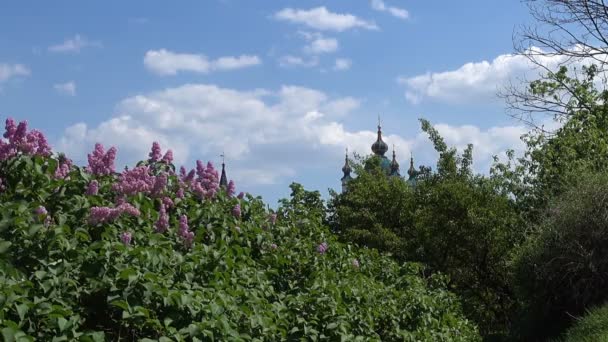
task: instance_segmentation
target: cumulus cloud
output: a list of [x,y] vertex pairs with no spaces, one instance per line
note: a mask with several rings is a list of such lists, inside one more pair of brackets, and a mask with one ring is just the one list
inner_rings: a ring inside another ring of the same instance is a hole
[[85,37],[78,34],[72,38],[68,38],[62,43],[50,46],[48,49],[51,52],[64,53],[68,53],[72,52],[76,53],[81,51],[83,48],[90,47],[102,47],[101,42],[97,41],[90,41]]
[[76,94],[76,85],[74,81],[68,81],[70,82],[54,84],[53,87],[57,92],[64,95],[75,96]]
[[261,64],[260,58],[254,55],[228,56],[223,57],[213,60],[209,60],[205,55],[199,54],[177,53],[164,49],[152,50],[147,51],[144,57],[144,65],[151,71],[160,75],[174,75],[182,71],[186,71],[200,73],[207,73],[213,71],[225,71],[239,69],[253,66]]
[[338,32],[359,28],[370,30],[377,30],[378,28],[375,23],[363,20],[352,14],[341,14],[328,11],[326,7],[322,6],[307,10],[299,9],[286,8],[276,13],[275,18],[279,20],[286,21],[307,26],[319,30],[339,31]]
[[29,76],[31,73],[30,69],[25,66],[21,64],[12,64],[0,63],[0,83],[5,82],[14,77],[23,76]]
[[[415,104],[427,99],[431,99],[444,102],[453,103],[480,102],[481,100],[490,101],[497,99],[496,94],[512,80],[523,79],[533,79],[538,78],[543,69],[532,63],[525,55],[502,54],[490,61],[469,62],[454,70],[439,72],[431,72],[411,77],[398,77],[397,82],[405,86],[405,96],[408,101]],[[566,61],[567,57],[562,55],[540,56],[536,57],[543,66],[553,70]],[[592,60],[580,60],[571,63],[571,66],[578,67],[591,64]],[[543,50],[534,47],[528,52],[537,54]]]
[[[238,90],[210,84],[188,84],[181,86],[125,98],[118,104],[114,115],[94,127],[80,122],[67,128],[58,143],[57,150],[67,152],[77,163],[86,164],[86,155],[96,142],[118,146],[119,165],[130,164],[145,158],[153,141],[159,141],[163,147],[173,149],[177,165],[192,163],[194,159],[218,160],[220,152],[225,152],[230,163],[230,177],[244,187],[287,182],[312,170],[330,168],[340,163],[345,147],[360,154],[369,154],[371,145],[376,138],[375,130],[349,130],[342,122],[359,110],[360,100],[350,97],[335,97],[314,89],[296,86],[283,86],[275,90],[258,89]],[[472,141],[476,146],[475,163],[482,171],[490,165],[491,156],[518,145],[525,128],[517,126],[495,127],[484,129],[473,126],[457,126],[438,123],[437,127],[448,143],[461,147]],[[428,162],[436,158],[426,136],[421,133],[409,137],[393,134],[388,126],[384,133],[384,140],[391,146],[395,144],[398,158],[405,171],[410,152],[414,151],[418,162]],[[332,185],[339,177],[339,166],[336,166],[336,179],[326,179],[326,185]]]
[[319,64],[319,60],[317,56],[313,56],[307,59],[297,56],[290,55],[286,55],[279,58],[279,66],[288,68],[289,67],[305,67],[307,68],[316,66]]
[[371,0],[371,6],[374,10],[388,13],[395,17],[402,19],[408,19],[409,17],[409,13],[406,9],[396,7],[388,6],[381,0]]
[[334,70],[340,71],[349,70],[352,65],[352,61],[349,59],[341,58],[335,59]]
[[338,41],[334,38],[328,38],[320,37],[312,40],[304,47],[305,52],[313,54],[317,54],[330,53],[337,51],[339,46]]

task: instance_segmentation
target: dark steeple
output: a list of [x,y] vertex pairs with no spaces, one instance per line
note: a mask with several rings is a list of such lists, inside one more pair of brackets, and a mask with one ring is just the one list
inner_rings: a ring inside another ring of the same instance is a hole
[[413,156],[411,156],[410,161],[410,166],[408,170],[409,180],[409,181],[413,182],[418,174],[418,173],[414,167]]
[[220,180],[220,187],[223,187],[225,190],[227,187],[228,183],[226,174],[225,169],[225,159],[224,161],[225,156],[222,152],[221,158],[222,156],[222,168]]
[[349,163],[348,156],[348,149],[346,149],[345,162],[344,166],[343,166],[342,170],[344,174],[342,178],[341,177],[342,187],[342,192],[346,191],[347,185],[347,184],[352,178],[350,174],[352,170],[352,169]]
[[378,155],[383,157],[386,152],[388,151],[388,147],[386,143],[382,140],[382,134],[381,130],[380,119],[379,118],[378,123],[377,140],[373,144],[371,148],[374,154]]
[[392,176],[396,176],[400,177],[399,170],[399,165],[396,159],[396,155],[395,150],[393,145],[393,157],[390,165],[391,171],[390,175]]

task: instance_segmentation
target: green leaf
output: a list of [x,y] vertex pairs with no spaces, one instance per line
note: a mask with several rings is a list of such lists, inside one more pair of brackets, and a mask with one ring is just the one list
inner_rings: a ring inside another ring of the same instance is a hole
[[11,242],[2,240],[0,242],[0,254],[1,254],[5,253],[12,244]]

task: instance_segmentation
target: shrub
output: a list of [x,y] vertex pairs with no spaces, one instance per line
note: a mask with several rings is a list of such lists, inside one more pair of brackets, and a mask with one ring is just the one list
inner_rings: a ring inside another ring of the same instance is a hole
[[585,316],[579,318],[576,322],[566,333],[560,341],[563,342],[604,342],[608,341],[608,306],[604,305],[604,306],[595,308],[588,311]]
[[[291,200],[285,200],[277,213],[268,212],[261,200],[250,195],[233,197],[232,192],[219,188],[216,169],[199,163],[190,174],[184,169],[177,176],[169,158],[159,159],[159,146],[154,146],[150,159],[119,175],[113,171],[114,149],[110,155],[99,145],[90,159],[93,167],[80,168],[45,155],[18,152],[0,161],[0,174],[3,189],[0,193],[0,331],[5,341],[60,340],[100,341],[109,340],[229,340],[233,341],[266,340],[397,340],[470,341],[479,339],[475,326],[461,316],[458,300],[446,290],[444,277],[422,278],[419,264],[400,265],[374,251],[356,248],[339,242],[320,221],[318,193],[307,192],[295,185]],[[59,177],[55,176],[57,167],[63,167]]]
[[608,294],[605,289],[608,283],[608,174],[597,174],[581,173],[577,182],[567,191],[553,200],[542,223],[519,252],[516,263],[517,275],[521,300],[527,304],[521,327],[521,333],[532,338],[542,338],[548,336],[557,336],[571,323],[572,317],[582,315],[586,309],[603,304],[608,298]]

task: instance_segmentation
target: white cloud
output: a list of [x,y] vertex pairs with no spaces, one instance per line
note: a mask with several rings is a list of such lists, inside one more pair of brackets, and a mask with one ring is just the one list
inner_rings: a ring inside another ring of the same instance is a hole
[[319,30],[328,30],[341,32],[347,30],[357,28],[372,30],[377,30],[378,28],[375,23],[366,21],[351,14],[346,14],[334,13],[327,10],[326,7],[322,6],[307,10],[286,8],[274,14],[276,19],[304,25]]
[[71,38],[67,39],[62,43],[50,46],[48,50],[52,52],[58,52],[62,53],[73,52],[80,52],[82,48],[91,47],[102,47],[101,42],[97,41],[90,41],[85,37],[78,34]]
[[207,73],[213,71],[223,71],[232,70],[249,67],[261,64],[261,60],[257,56],[249,55],[243,55],[235,57],[231,56],[221,57],[215,60],[210,60],[204,55],[198,54],[177,53],[164,49],[152,50],[147,51],[144,57],[144,65],[150,70],[160,75],[174,75],[181,71],[187,71],[201,73]]
[[341,71],[350,69],[350,68],[352,65],[352,61],[349,59],[341,58],[335,59],[334,70]]
[[76,85],[74,81],[68,81],[70,82],[54,84],[53,87],[58,93],[71,96],[75,96],[76,94]]
[[282,67],[313,67],[318,65],[319,61],[318,56],[313,56],[309,59],[305,59],[301,57],[290,55],[286,55],[279,58],[279,65]]
[[0,63],[0,84],[14,77],[23,76],[29,76],[31,73],[30,69],[25,66],[21,64],[10,64]]
[[[476,102],[497,100],[497,93],[512,80],[523,79],[536,79],[544,70],[532,63],[525,55],[502,54],[490,61],[469,62],[454,70],[439,72],[431,72],[411,77],[398,77],[397,82],[405,86],[405,96],[408,101],[415,104],[419,103],[427,98],[450,103]],[[557,66],[566,61],[567,57],[562,55],[540,56],[536,57],[541,64],[550,69],[555,70]],[[592,60],[580,60],[572,63],[571,66],[578,67],[591,64]],[[534,47],[528,52],[537,54],[540,50]]]
[[338,41],[334,38],[327,38],[321,37],[313,40],[308,44],[304,47],[305,52],[312,54],[316,54],[331,53],[337,51],[339,46]]
[[[220,152],[225,151],[229,161],[229,177],[235,179],[240,188],[285,182],[316,168],[340,164],[345,147],[360,154],[369,154],[371,145],[376,138],[375,130],[350,130],[339,122],[359,109],[359,101],[351,97],[333,97],[314,89],[295,86],[283,86],[276,90],[237,90],[209,84],[187,84],[182,86],[126,98],[118,104],[115,115],[96,126],[90,127],[84,123],[78,123],[66,129],[58,144],[57,150],[64,151],[78,163],[85,164],[87,154],[97,142],[118,146],[119,166],[146,158],[153,141],[160,141],[162,148],[173,148],[177,166],[187,162],[190,166],[195,159],[218,161]],[[483,129],[473,126],[457,126],[438,124],[437,128],[449,143],[461,147],[472,141],[476,146],[475,163],[479,170],[487,171],[492,155],[520,145],[518,138],[525,129],[518,126],[495,127]],[[391,147],[394,143],[404,173],[411,150],[415,152],[416,161],[432,161],[436,157],[426,136],[423,132],[409,138],[391,133],[389,128],[385,128],[384,139]],[[328,179],[326,184],[332,184],[339,179],[339,167],[336,168],[336,179]]]
[[372,9],[377,10],[375,11],[387,12],[396,17],[402,19],[408,19],[409,17],[409,13],[407,10],[400,8],[396,7],[386,6],[386,5],[383,0],[371,0],[371,5]]

